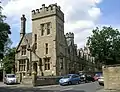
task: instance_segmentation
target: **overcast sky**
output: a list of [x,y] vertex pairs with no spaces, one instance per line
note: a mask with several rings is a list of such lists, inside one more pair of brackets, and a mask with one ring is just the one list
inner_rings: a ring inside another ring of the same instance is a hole
[[73,32],[75,35],[75,42],[78,46],[78,48],[84,47],[88,36],[90,36],[92,32],[92,29],[98,26],[101,27],[105,25],[106,26],[111,26],[115,28],[120,28],[120,10],[119,12],[120,6],[120,0],[1,0],[3,8],[3,15],[4,13],[7,17],[7,18],[6,22],[11,26],[11,29],[12,33],[11,38],[13,42],[13,46],[16,46],[18,43],[20,39],[20,33],[19,35],[20,29],[20,18],[22,14],[25,14],[27,18],[27,24],[26,31],[27,33],[32,31],[31,28],[31,11],[34,9],[40,8],[42,4],[46,4],[47,7],[49,4],[53,4],[56,3],[61,6],[61,10],[64,12],[65,16],[65,33],[68,32]]

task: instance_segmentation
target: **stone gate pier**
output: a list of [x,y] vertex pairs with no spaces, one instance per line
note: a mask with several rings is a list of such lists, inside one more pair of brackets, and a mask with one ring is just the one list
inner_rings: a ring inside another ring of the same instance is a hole
[[102,69],[103,69],[104,83],[104,91],[107,92],[120,92],[120,65],[106,65],[108,66],[103,66]]

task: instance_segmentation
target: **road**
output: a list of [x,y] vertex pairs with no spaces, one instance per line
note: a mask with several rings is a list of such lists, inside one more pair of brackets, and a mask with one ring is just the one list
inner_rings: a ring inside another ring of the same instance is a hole
[[99,86],[98,83],[94,82],[95,83],[89,83],[76,85],[62,86],[57,85],[45,86],[40,86],[34,87],[19,85],[21,84],[15,85],[6,85],[2,83],[0,83],[0,92],[103,92],[103,87]]

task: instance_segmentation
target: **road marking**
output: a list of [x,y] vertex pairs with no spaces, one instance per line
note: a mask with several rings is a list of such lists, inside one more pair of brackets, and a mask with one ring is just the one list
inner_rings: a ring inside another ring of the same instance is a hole
[[68,90],[72,90],[74,88],[68,88],[60,90],[60,92]]

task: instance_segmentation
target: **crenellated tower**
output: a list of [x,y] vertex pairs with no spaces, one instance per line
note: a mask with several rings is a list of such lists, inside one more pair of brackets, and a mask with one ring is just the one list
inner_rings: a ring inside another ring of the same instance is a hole
[[[60,74],[59,71],[60,67],[59,69],[60,62],[64,62],[65,60],[65,58],[60,58],[60,55],[65,56],[65,49],[64,43],[65,45],[64,34],[64,13],[61,11],[60,6],[57,5],[57,2],[56,4],[52,4],[48,6],[45,6],[45,4],[42,4],[42,7],[40,9],[32,10],[32,41],[34,45],[34,41],[35,42],[37,46],[36,53],[41,59],[43,63],[47,61],[46,60],[50,61],[50,69],[48,75],[53,73],[54,70],[54,75],[58,75]],[[37,61],[34,56],[33,57],[33,61]],[[65,67],[62,72],[63,74],[65,71]],[[46,70],[44,66],[43,69],[44,70]],[[45,75],[47,71],[44,71]],[[64,67],[66,66],[63,63]],[[62,47],[63,45],[64,47]]]
[[66,33],[66,38],[68,45],[74,45],[74,33],[70,32],[68,33]]
[[32,20],[34,20],[47,17],[51,16],[55,16],[55,15],[59,17],[63,22],[64,20],[64,15],[60,8],[60,6],[57,6],[57,2],[56,4],[52,4],[47,7],[46,8],[45,4],[42,4],[42,8],[34,10],[32,10]]

